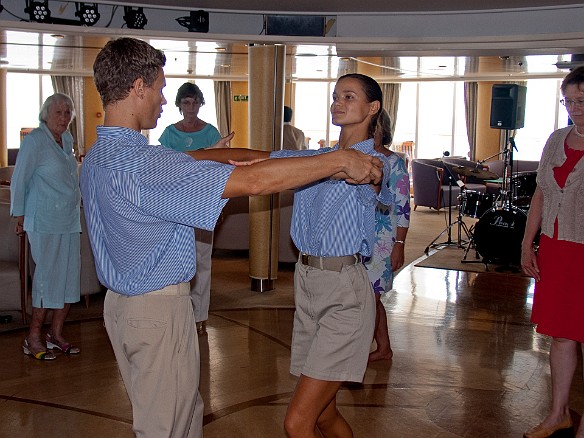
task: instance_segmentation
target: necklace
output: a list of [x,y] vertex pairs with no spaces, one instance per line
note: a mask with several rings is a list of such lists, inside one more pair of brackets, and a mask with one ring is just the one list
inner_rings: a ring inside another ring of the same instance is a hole
[[577,137],[582,138],[584,138],[584,134],[582,134],[578,131],[578,127],[576,126],[575,125],[574,132],[575,133]]

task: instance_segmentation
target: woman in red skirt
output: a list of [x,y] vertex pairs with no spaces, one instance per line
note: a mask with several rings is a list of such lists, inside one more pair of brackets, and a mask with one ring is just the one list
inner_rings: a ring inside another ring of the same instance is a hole
[[[561,85],[562,100],[574,125],[555,131],[549,138],[544,149],[537,174],[537,187],[530,206],[522,248],[521,264],[525,273],[535,278],[536,284],[531,321],[537,325],[537,332],[553,337],[550,350],[550,365],[552,385],[552,410],[541,423],[523,435],[527,438],[543,438],[562,435],[573,436],[573,425],[568,406],[570,387],[577,363],[577,349],[582,347],[584,340],[584,325],[582,321],[582,310],[584,306],[584,284],[583,280],[584,254],[584,157],[584,67],[579,67],[566,76]],[[536,256],[533,240],[541,227],[540,247]],[[582,422],[575,437],[584,438],[584,428]]]

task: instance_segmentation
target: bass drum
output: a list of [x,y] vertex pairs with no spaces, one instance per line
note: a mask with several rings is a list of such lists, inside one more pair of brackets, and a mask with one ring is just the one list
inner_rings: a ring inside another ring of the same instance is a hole
[[521,246],[526,225],[527,217],[523,211],[514,207],[510,209],[492,209],[483,214],[476,224],[473,236],[477,251],[483,258],[485,263],[490,263],[519,266],[521,259]]

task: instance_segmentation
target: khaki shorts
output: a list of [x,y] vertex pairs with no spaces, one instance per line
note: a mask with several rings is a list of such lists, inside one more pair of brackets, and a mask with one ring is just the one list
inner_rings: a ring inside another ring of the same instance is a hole
[[375,325],[375,297],[366,271],[361,263],[345,266],[338,272],[311,267],[298,262],[296,266],[294,282],[296,308],[293,333],[290,372],[297,376],[301,374],[319,380],[361,382],[365,373]]

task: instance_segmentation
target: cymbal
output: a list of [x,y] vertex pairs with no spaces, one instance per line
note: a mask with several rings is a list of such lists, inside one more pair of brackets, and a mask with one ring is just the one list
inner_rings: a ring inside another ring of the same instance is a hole
[[481,179],[496,179],[500,177],[497,174],[483,169],[461,166],[453,166],[452,171],[460,175],[466,176],[470,176]]

